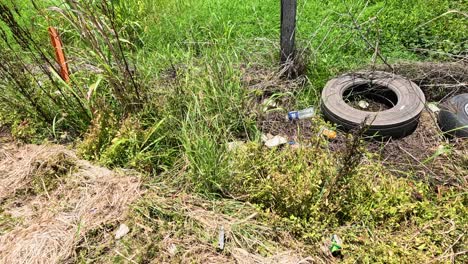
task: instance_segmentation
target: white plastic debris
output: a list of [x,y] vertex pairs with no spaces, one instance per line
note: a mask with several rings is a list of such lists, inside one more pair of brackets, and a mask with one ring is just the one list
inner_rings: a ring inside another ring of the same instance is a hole
[[268,134],[264,135],[266,134],[262,134],[261,137],[262,142],[265,142],[273,138],[274,136],[269,133]]
[[363,109],[365,109],[369,108],[369,103],[366,101],[362,100],[358,102],[358,106]]
[[427,106],[430,111],[434,113],[436,113],[440,112],[440,108],[438,107],[436,103],[432,102],[427,105]]
[[314,107],[310,107],[302,110],[288,112],[287,117],[286,115],[286,120],[289,121],[311,118],[315,116],[315,109]]
[[124,224],[121,224],[115,233],[115,239],[118,240],[125,236],[130,230],[128,226]]
[[168,248],[168,251],[170,255],[174,256],[176,255],[178,250],[176,245],[172,243],[171,243]]
[[218,248],[219,250],[223,250],[225,246],[225,233],[224,228],[222,225],[219,231],[218,244]]
[[282,145],[288,143],[288,141],[285,137],[279,136],[274,136],[274,137],[265,141],[265,146],[271,148]]

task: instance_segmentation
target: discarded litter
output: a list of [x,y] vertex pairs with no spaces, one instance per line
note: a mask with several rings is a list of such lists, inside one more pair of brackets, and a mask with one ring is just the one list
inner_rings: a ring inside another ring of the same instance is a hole
[[289,141],[288,144],[289,144],[291,148],[295,149],[300,148],[301,145],[295,141],[293,140]]
[[119,240],[120,239],[127,234],[130,230],[128,226],[124,224],[121,224],[115,234],[115,239]]
[[269,134],[264,135],[266,134],[262,134],[261,137],[262,142],[265,142],[274,137],[272,134],[268,133]]
[[335,235],[332,235],[331,241],[330,250],[333,256],[336,257],[340,255],[341,255],[342,243],[342,241],[338,235],[334,234]]
[[263,108],[263,112],[267,112],[270,109],[275,108],[277,107],[277,103],[272,98],[268,98],[266,99],[262,102]]
[[297,120],[311,118],[314,116],[315,116],[315,109],[314,107],[310,107],[299,111],[293,111],[289,112],[287,116],[286,115],[286,120],[293,121],[293,120]]
[[[366,135],[385,137],[402,138],[414,132],[425,105],[425,96],[422,90],[414,83],[403,77],[390,73],[375,71],[370,72],[359,72],[356,74],[347,73],[332,79],[325,86],[322,91],[321,100],[321,111],[325,119],[332,122],[345,131],[349,131],[366,121],[369,127],[365,132]],[[355,108],[347,103],[348,98],[355,96],[373,96],[374,94],[379,96],[379,100],[384,99],[391,107],[385,111],[383,115],[380,110],[374,111],[370,107],[364,111],[359,107]],[[361,91],[355,91],[348,86],[353,83],[352,87],[359,83],[358,87],[368,87]],[[349,96],[342,91],[351,90]],[[386,96],[387,91],[391,92],[392,96]],[[378,86],[379,93],[374,89]],[[393,94],[397,95],[395,98]]]
[[331,130],[325,127],[321,127],[320,132],[319,130],[319,135],[322,135],[329,139],[336,139],[337,135],[336,131]]
[[223,250],[225,245],[225,233],[224,228],[222,225],[219,232],[218,244],[218,248],[219,250]]
[[276,147],[284,144],[288,143],[288,141],[285,137],[279,136],[275,136],[265,141],[265,146],[269,147],[270,148]]
[[169,247],[168,246],[168,251],[170,255],[174,256],[176,255],[178,250],[176,245],[172,243],[171,243]]
[[369,107],[369,103],[366,101],[362,100],[358,102],[358,106],[363,109],[368,109]]
[[438,122],[441,130],[448,134],[452,136],[464,138],[468,138],[468,93],[463,93],[450,98],[445,102],[441,104],[441,109],[438,115]]

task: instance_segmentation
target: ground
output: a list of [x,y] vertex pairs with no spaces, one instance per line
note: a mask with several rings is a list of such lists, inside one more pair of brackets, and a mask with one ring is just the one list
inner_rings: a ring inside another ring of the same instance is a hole
[[[16,144],[4,128],[0,138],[0,180],[2,188],[0,194],[2,209],[0,213],[0,261],[7,263],[23,262],[28,263],[94,262],[143,263],[193,263],[331,263],[336,261],[328,251],[328,241],[324,240],[313,248],[297,239],[288,231],[282,232],[264,222],[265,216],[252,205],[228,199],[213,200],[174,189],[164,183],[156,183],[143,175],[131,170],[111,170],[94,165],[77,157],[74,151],[63,146],[51,144],[39,145]],[[441,196],[448,186],[457,186],[462,189],[466,184],[466,167],[446,166],[448,162],[458,159],[457,164],[466,164],[467,146],[464,141],[457,139],[449,141],[441,136],[432,112],[424,110],[417,130],[407,138],[380,143],[371,139],[364,144],[369,151],[379,153],[378,157],[387,170],[400,177],[413,177],[431,184]],[[279,131],[264,130],[286,135],[297,140],[314,135],[300,133],[313,125],[313,121],[303,120]],[[338,138],[328,146],[335,151],[346,148],[345,134],[338,131]],[[114,236],[120,224],[130,225],[130,232],[117,241]],[[436,148],[450,144],[452,151],[450,155],[446,153],[434,156]],[[224,231],[226,247],[223,252],[218,247],[221,226]],[[284,124],[284,120],[274,120],[264,129],[271,129],[277,121]],[[455,244],[466,239],[463,234],[455,239]],[[414,175],[400,174],[404,171],[414,171]],[[441,255],[441,260],[446,258],[447,252]],[[415,189],[412,195],[416,196],[420,195]],[[412,237],[417,238],[418,232]]]
[[78,159],[73,152],[62,146],[52,145],[28,145],[18,146],[13,143],[1,143],[0,154],[0,201],[2,208],[0,215],[0,259],[2,263],[57,263],[70,259],[76,259],[76,244],[85,243],[86,235],[89,231],[105,225],[116,225],[125,219],[130,204],[141,196],[141,181],[137,174],[122,172],[118,173],[102,168],[94,166],[89,163]]
[[[74,152],[63,146],[50,144],[42,145],[19,145],[13,142],[6,131],[2,131],[0,139],[0,202],[2,206],[0,213],[0,262],[5,263],[71,263],[83,261],[137,263],[134,261],[155,263],[170,262],[249,263],[294,263],[314,259],[303,257],[298,247],[293,246],[295,240],[289,237],[277,246],[271,257],[266,258],[243,249],[240,245],[264,243],[256,240],[242,241],[248,238],[239,230],[247,226],[266,240],[273,239],[271,227],[254,222],[257,212],[252,206],[230,201],[213,202],[209,200],[181,193],[173,193],[164,186],[154,185],[143,186],[143,176],[131,170],[112,171],[79,159]],[[216,246],[206,242],[206,238],[200,237],[196,230],[201,229],[208,235],[217,236],[222,225],[226,233],[226,243],[240,244],[238,248],[229,246],[229,253],[218,251]],[[149,239],[149,245],[156,243],[158,247],[141,244],[127,244],[125,236],[122,240],[115,240],[114,235],[119,225],[125,223],[131,226],[131,230],[127,237],[136,237],[140,240]],[[161,214],[161,220],[142,214],[151,219],[141,219],[127,216],[131,211],[150,200],[157,207],[152,209],[152,213]],[[238,210],[234,217],[217,210]],[[173,218],[181,218],[172,224]],[[182,219],[185,223],[177,222]]]
[[[467,244],[468,216],[467,207],[468,143],[466,139],[453,138],[439,130],[435,115],[429,107],[422,112],[419,125],[412,135],[401,139],[382,139],[365,136],[365,125],[346,133],[324,119],[320,112],[320,94],[327,81],[343,73],[379,70],[401,75],[419,85],[429,102],[437,104],[454,95],[468,92],[467,0],[298,0],[295,59],[293,63],[279,66],[280,0],[102,0],[98,1],[40,0],[0,1],[0,244],[0,262],[11,263],[410,263],[468,263]],[[57,52],[49,41],[50,26],[56,29],[62,42],[70,74],[69,83],[55,62]],[[311,107],[317,111],[314,118],[291,122],[284,120],[287,112]],[[271,136],[285,136],[289,144],[269,149],[261,139]],[[329,249],[335,234],[343,239],[341,254],[333,257]],[[116,232],[127,228],[129,232],[116,239]],[[370,103],[372,109],[382,106]]]

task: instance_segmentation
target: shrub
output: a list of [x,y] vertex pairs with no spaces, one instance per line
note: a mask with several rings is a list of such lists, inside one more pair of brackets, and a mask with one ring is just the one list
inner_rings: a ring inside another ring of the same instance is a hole
[[[258,204],[264,209],[272,210],[284,217],[291,219],[303,219],[307,224],[318,223],[327,226],[333,226],[356,222],[366,223],[373,226],[384,224],[391,226],[397,226],[404,220],[414,215],[423,216],[425,212],[420,201],[414,195],[413,191],[426,198],[426,190],[424,185],[402,178],[396,178],[385,171],[381,165],[371,161],[371,156],[367,155],[364,160],[353,170],[339,181],[332,180],[338,175],[342,159],[339,154],[331,153],[323,147],[325,142],[319,140],[314,142],[309,146],[296,149],[287,146],[283,149],[268,149],[256,144],[247,144],[236,151],[231,161],[231,173],[223,182],[225,189],[229,191],[232,196],[247,200]],[[335,182],[335,186],[330,186],[330,182]],[[331,191],[326,198],[327,189]]]

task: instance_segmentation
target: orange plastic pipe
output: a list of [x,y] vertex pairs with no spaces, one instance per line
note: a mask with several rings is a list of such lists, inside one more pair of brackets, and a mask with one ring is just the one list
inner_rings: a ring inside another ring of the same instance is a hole
[[67,62],[66,64],[65,54],[64,54],[62,42],[59,35],[57,31],[54,27],[49,27],[48,29],[51,41],[53,46],[55,50],[56,58],[60,68],[60,74],[63,80],[68,83],[70,82],[68,67]]

